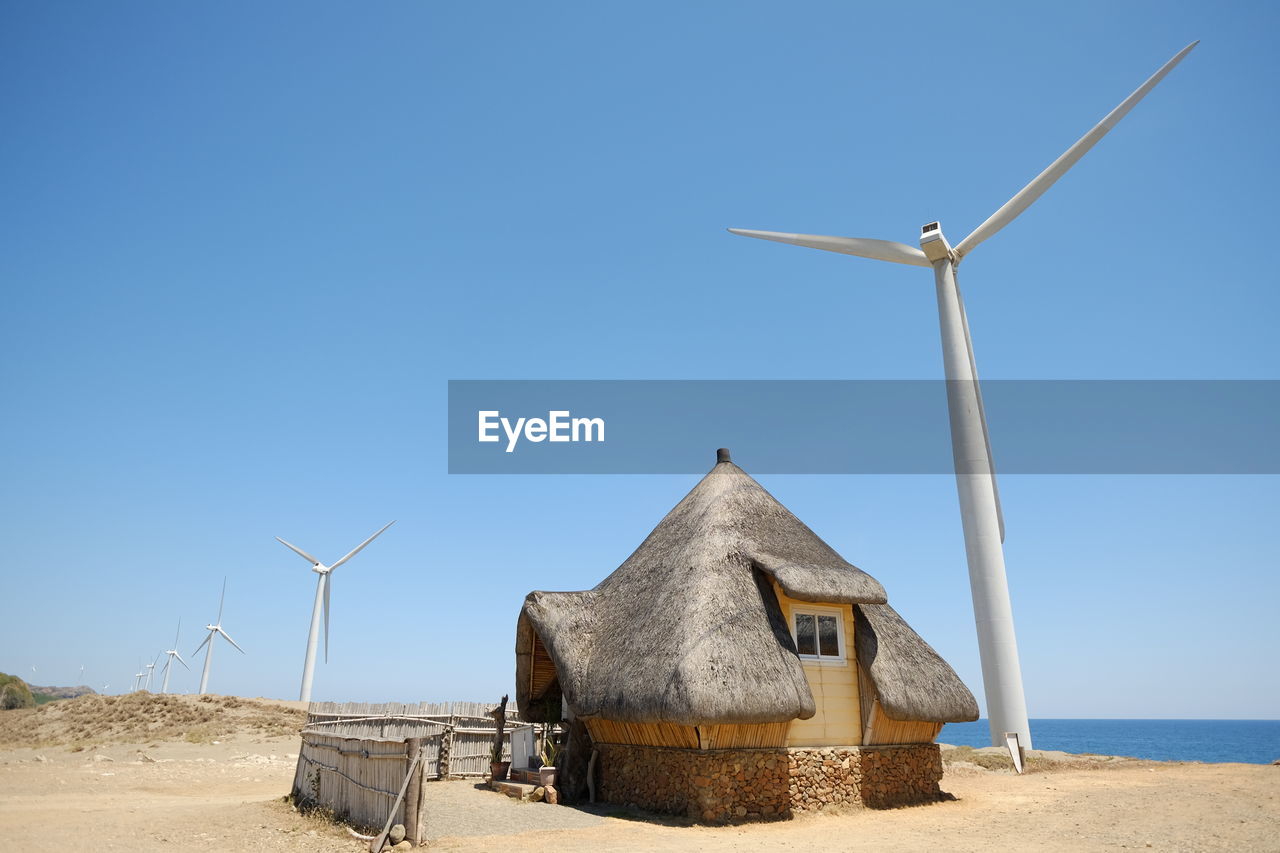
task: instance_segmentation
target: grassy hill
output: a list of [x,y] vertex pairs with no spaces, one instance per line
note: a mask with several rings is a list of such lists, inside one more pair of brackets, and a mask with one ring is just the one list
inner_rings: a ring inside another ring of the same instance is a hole
[[55,700],[74,698],[84,695],[95,694],[96,692],[93,688],[83,685],[70,687],[42,686],[31,684],[29,685],[37,706]]
[[18,676],[0,673],[0,710],[11,710],[35,707],[36,703],[35,697],[27,684]]

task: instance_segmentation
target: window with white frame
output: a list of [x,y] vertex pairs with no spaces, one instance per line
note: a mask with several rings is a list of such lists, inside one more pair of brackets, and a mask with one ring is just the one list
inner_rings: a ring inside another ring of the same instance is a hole
[[825,662],[843,662],[845,658],[845,640],[844,623],[841,610],[834,608],[808,607],[796,607],[792,613],[792,631],[798,654],[803,659]]

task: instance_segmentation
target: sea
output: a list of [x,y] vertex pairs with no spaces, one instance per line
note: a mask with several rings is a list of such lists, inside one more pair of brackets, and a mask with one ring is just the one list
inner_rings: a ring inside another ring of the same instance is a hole
[[[1035,749],[1124,756],[1156,760],[1268,764],[1280,759],[1280,720],[1110,719],[1034,719],[1029,722]],[[972,722],[946,724],[936,740],[941,743],[976,747],[991,746],[987,719]]]

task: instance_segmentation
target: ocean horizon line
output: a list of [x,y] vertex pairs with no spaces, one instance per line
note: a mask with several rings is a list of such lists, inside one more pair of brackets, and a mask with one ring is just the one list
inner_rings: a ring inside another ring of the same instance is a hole
[[[1280,723],[1280,718],[1230,717],[1030,717],[1030,722],[1043,721],[1118,721],[1141,722],[1172,721],[1201,722],[1276,722]],[[981,717],[970,723],[988,722],[988,718]]]

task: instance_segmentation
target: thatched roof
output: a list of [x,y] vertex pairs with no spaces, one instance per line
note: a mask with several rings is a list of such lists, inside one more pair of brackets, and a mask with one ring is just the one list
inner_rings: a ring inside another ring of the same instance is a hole
[[[576,715],[624,721],[702,725],[712,723],[765,723],[812,717],[815,704],[770,579],[790,597],[805,601],[885,606],[885,592],[876,580],[842,558],[722,452],[716,466],[675,506],[628,559],[593,590],[578,592],[532,592],[526,599],[517,626],[517,698],[524,719],[542,720],[546,701],[558,702],[560,691]],[[899,630],[887,617],[876,622],[881,678],[892,674],[900,661],[936,659],[925,680],[948,676],[973,701],[949,667],[903,622]],[[556,669],[558,686],[532,682],[540,643]],[[910,700],[895,699],[892,709],[911,708]],[[932,697],[923,697],[922,711],[934,711]],[[898,652],[896,643],[924,646]],[[907,695],[923,688],[911,682]]]
[[890,719],[941,722],[975,721],[979,715],[976,700],[954,671],[929,644],[914,631],[890,605],[855,605],[855,645],[857,657],[876,687],[881,707]]

